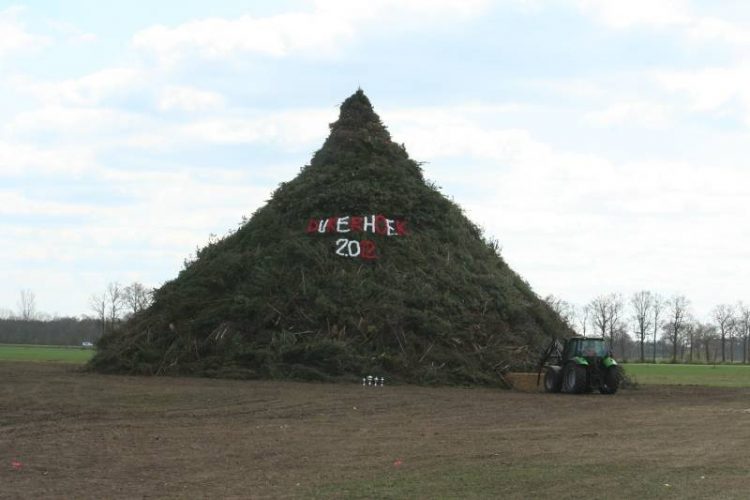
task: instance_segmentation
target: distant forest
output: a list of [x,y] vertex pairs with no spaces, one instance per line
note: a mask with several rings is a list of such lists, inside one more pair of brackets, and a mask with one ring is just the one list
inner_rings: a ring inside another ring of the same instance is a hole
[[151,290],[136,282],[126,286],[113,282],[101,293],[92,295],[89,304],[96,317],[73,317],[53,318],[37,310],[35,293],[27,289],[21,290],[16,311],[0,308],[0,344],[71,345],[79,346],[85,341],[94,343],[101,337],[104,330],[112,329],[124,319],[149,306],[151,299]]
[[84,341],[94,342],[101,336],[102,330],[101,322],[95,319],[60,318],[45,320],[11,318],[9,319],[0,319],[0,343],[50,345],[80,345]]

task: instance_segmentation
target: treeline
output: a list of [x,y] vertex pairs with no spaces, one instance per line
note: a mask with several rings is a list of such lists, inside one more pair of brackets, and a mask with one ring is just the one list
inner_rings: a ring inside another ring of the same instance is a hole
[[48,345],[71,345],[80,346],[83,341],[95,342],[101,335],[101,326],[98,320],[86,318],[82,319],[74,318],[58,318],[47,320],[41,320],[14,318],[0,319],[0,343]]
[[600,295],[584,305],[577,306],[551,295],[544,299],[579,335],[603,336],[610,344],[616,356],[624,360],[647,362],[652,361],[720,363],[741,363],[746,364],[750,362],[750,306],[740,301],[735,304],[718,304],[711,310],[707,321],[700,321],[694,314],[689,299],[683,295],[676,294],[668,298],[646,290],[635,293],[627,298],[618,293]]
[[149,307],[153,299],[153,289],[148,288],[138,282],[134,282],[130,285],[124,286],[117,282],[110,282],[104,291],[94,294],[90,297],[89,304],[99,322],[102,332],[113,329],[121,322]]
[[137,282],[124,286],[116,282],[111,282],[102,293],[91,295],[89,304],[96,317],[72,318],[74,317],[54,318],[37,310],[35,293],[27,289],[21,290],[16,311],[8,309],[0,309],[0,343],[48,345],[73,345],[80,346],[83,341],[94,343],[108,330],[113,328],[131,315],[137,313],[150,305],[152,290]]

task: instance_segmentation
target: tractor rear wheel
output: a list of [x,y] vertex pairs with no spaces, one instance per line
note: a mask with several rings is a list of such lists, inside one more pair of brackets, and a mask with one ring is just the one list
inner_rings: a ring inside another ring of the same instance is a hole
[[618,366],[611,366],[605,370],[603,380],[604,378],[604,384],[600,388],[600,392],[603,394],[615,394],[619,388],[620,378],[620,372]]
[[563,371],[563,390],[568,393],[573,393],[577,394],[582,393],[585,391],[587,385],[586,368],[576,364],[574,362],[570,362],[565,367]]
[[552,393],[557,393],[561,391],[562,383],[562,369],[558,366],[549,366],[545,373],[544,382],[544,386],[545,392]]

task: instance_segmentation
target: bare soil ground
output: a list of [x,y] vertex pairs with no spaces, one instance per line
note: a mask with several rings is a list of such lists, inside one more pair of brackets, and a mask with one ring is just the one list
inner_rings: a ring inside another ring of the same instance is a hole
[[750,390],[691,387],[645,387],[612,395],[550,395],[486,389],[395,386],[374,389],[351,385],[107,376],[83,373],[68,365],[0,362],[0,498],[297,498],[559,498],[587,496],[594,498],[746,498],[750,487]]

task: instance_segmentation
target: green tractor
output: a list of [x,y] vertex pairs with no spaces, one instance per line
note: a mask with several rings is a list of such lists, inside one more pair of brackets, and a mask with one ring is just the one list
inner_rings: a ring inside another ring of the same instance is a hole
[[544,386],[545,392],[555,393],[559,392],[572,393],[576,394],[590,392],[597,389],[603,394],[613,394],[617,392],[621,377],[620,370],[603,338],[589,337],[573,337],[565,339],[562,343],[556,338],[545,351],[540,361],[537,385],[544,369]]

